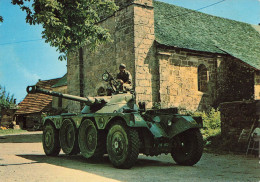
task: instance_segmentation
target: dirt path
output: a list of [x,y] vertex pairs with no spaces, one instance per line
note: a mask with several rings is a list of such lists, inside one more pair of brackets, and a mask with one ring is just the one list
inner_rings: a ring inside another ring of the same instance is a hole
[[79,181],[103,181],[107,182],[118,181],[139,181],[156,182],[161,181],[165,182],[170,181],[253,181],[260,182],[260,168],[259,159],[252,156],[246,157],[242,155],[221,155],[204,153],[202,159],[194,167],[180,166],[175,164],[170,155],[163,155],[156,157],[147,157],[140,154],[136,164],[132,169],[128,170],[115,169],[111,165],[107,156],[104,157],[104,160],[99,162],[89,161],[80,156],[67,156],[62,154],[57,157],[48,157],[44,155],[41,143],[41,132],[37,132],[24,135],[0,136],[0,181],[31,181],[45,181],[49,182],[56,181],[66,181],[70,182]]

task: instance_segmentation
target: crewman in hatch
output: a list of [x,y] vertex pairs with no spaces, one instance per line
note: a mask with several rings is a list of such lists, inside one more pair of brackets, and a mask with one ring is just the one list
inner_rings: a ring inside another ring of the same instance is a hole
[[123,89],[130,90],[132,89],[132,77],[129,71],[126,70],[126,65],[124,64],[120,64],[119,68],[120,72],[118,73],[116,79],[117,77],[117,79],[121,84]]

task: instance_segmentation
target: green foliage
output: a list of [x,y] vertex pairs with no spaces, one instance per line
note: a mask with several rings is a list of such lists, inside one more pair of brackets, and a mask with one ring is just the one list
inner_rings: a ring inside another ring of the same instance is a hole
[[159,102],[154,102],[153,105],[152,109],[161,109],[161,103]]
[[27,133],[27,131],[19,129],[3,129],[3,127],[0,127],[0,136],[3,135],[16,134],[23,133]]
[[3,18],[4,17],[0,16],[0,22],[3,22]]
[[[113,0],[12,0],[13,5],[19,5],[21,9],[27,13],[26,22],[32,25],[41,24],[43,27],[42,37],[45,39],[45,42],[50,43],[51,46],[56,47],[61,54],[59,58],[61,60],[66,59],[67,53],[74,50],[77,50],[82,47],[88,45],[92,49],[101,44],[107,41],[111,40],[108,30],[101,27],[97,24],[104,16],[104,15],[108,16],[113,14],[118,8],[115,4]],[[33,5],[24,5],[31,1]]]
[[213,107],[208,113],[204,112],[198,112],[192,113],[192,116],[201,116],[203,120],[203,124],[205,128],[201,131],[203,136],[203,139],[208,142],[209,138],[219,135],[221,132],[221,124],[220,111],[216,110]]
[[11,105],[14,104],[15,101],[14,96],[15,95],[10,95],[10,93],[6,91],[5,87],[2,87],[0,84],[0,112],[2,109],[6,109],[10,108]]

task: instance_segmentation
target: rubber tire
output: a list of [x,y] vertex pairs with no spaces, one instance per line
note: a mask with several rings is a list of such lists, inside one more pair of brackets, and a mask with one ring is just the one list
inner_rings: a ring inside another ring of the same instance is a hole
[[61,148],[65,154],[70,155],[74,155],[79,153],[78,138],[78,134],[77,129],[74,124],[70,119],[65,119],[63,122],[59,132],[60,144]]
[[[140,141],[138,134],[136,130],[132,128],[128,128],[128,127],[120,123],[114,123],[109,130],[107,137],[107,150],[109,158],[114,167],[124,169],[128,169],[132,167],[135,163],[139,155]],[[116,151],[118,147],[119,151]]]
[[42,142],[44,151],[47,156],[57,156],[60,152],[61,149],[59,139],[59,131],[50,123],[46,123],[48,124],[44,125],[42,138]]
[[[88,119],[85,119],[81,124],[79,128],[79,133],[78,138],[80,151],[83,156],[88,159],[101,159],[105,153],[106,151],[105,142],[106,140],[104,131],[98,131],[95,125],[92,120]],[[88,143],[88,141],[90,136],[87,135],[91,134],[92,135],[91,137],[92,143]]]
[[181,165],[187,166],[191,166],[197,163],[200,159],[202,155],[203,151],[203,139],[199,129],[191,129],[184,132],[179,134],[180,135],[175,136],[174,141],[173,148],[171,154],[171,155],[175,162]]

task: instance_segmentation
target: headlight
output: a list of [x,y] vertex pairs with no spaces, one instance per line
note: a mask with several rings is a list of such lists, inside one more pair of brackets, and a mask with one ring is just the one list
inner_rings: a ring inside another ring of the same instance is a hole
[[168,126],[170,126],[172,125],[172,121],[170,120],[168,120],[168,124],[167,122]]
[[102,76],[102,78],[104,81],[108,81],[109,76],[108,73],[104,73]]

